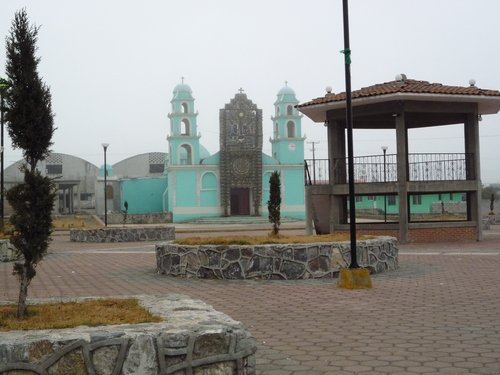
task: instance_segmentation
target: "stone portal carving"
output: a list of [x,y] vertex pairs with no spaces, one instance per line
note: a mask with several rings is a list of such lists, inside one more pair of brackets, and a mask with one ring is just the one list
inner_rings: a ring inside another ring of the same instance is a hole
[[259,215],[262,192],[262,111],[252,101],[248,99],[246,94],[240,89],[238,94],[220,111],[220,160],[221,202],[225,216],[234,215]]

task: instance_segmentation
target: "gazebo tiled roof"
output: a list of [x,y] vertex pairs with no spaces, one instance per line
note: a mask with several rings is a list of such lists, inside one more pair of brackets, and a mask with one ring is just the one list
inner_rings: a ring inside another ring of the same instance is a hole
[[[352,99],[365,98],[400,93],[429,94],[462,95],[500,97],[500,91],[485,89],[481,89],[475,86],[464,87],[443,85],[443,84],[410,79],[393,81],[361,88],[352,92]],[[308,102],[300,104],[296,107],[301,108],[317,104],[322,104],[332,102],[344,101],[346,97],[345,91],[338,94],[328,95],[314,99]]]
[[[352,99],[353,107],[372,104],[403,101],[445,102],[466,103],[473,103],[477,104],[478,114],[491,114],[498,113],[500,109],[500,91],[495,90],[483,89],[476,87],[473,81],[469,87],[452,86],[411,79],[407,79],[405,75],[400,75],[394,81],[368,86],[352,92]],[[320,97],[304,103],[297,105],[297,109],[316,122],[325,122],[327,111],[345,108],[346,98],[345,92],[336,94],[328,93],[323,97]]]

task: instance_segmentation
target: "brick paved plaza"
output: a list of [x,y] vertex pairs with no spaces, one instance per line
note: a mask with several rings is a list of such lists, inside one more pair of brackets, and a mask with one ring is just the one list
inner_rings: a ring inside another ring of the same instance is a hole
[[[345,290],[336,288],[336,280],[259,281],[226,281],[176,279],[155,274],[154,243],[105,244],[70,244],[68,236],[55,236],[50,253],[40,265],[29,291],[30,298],[181,293],[204,301],[246,325],[260,343],[257,354],[258,374],[274,375],[357,374],[500,374],[500,226],[492,226],[491,230],[485,232],[485,241],[478,243],[412,244],[400,246],[400,270],[372,276],[374,288],[370,290]],[[16,301],[18,285],[11,273],[13,263],[1,263],[0,268],[0,299]]]

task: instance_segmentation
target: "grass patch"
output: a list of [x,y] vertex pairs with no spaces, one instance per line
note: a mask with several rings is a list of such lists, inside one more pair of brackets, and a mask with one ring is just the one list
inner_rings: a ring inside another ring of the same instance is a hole
[[[275,244],[298,243],[313,243],[330,242],[349,241],[349,233],[340,233],[338,234],[314,235],[302,235],[288,236],[284,235],[274,236],[244,236],[228,236],[206,237],[191,237],[189,238],[176,240],[175,243],[183,245],[252,245]],[[373,236],[364,236],[358,236],[358,240],[365,240],[373,238]]]
[[19,320],[16,316],[16,305],[0,305],[0,331],[21,330],[54,329],[70,328],[80,326],[92,326],[122,324],[132,324],[156,322],[162,321],[162,318],[153,315],[147,310],[139,305],[138,299],[103,299],[99,300],[92,300],[81,302],[55,303],[47,304],[34,304],[28,306],[28,317]]
[[[94,216],[90,215],[60,215],[53,217],[53,231],[64,231],[70,229],[96,229],[104,227]],[[0,232],[0,239],[8,239],[13,235],[14,229],[11,223],[6,219],[4,225],[4,230]]]
[[75,228],[79,228],[92,229],[101,228],[102,224],[96,220],[94,216],[90,215],[62,215],[53,217],[53,224],[54,230],[65,230]]

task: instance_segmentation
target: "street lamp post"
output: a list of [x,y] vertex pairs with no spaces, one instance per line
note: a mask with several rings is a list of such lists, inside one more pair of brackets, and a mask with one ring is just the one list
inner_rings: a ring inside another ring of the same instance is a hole
[[[384,180],[384,184],[387,180],[386,167],[386,154],[388,147],[386,146],[382,146],[381,148],[383,152],[383,166]],[[388,222],[387,221],[387,194],[384,194],[384,223]]]
[[104,219],[105,227],[107,227],[107,165],[106,154],[109,143],[102,143],[102,146],[104,150]]
[[344,37],[344,50],[340,52],[345,54],[345,74],[346,96],[346,119],[347,137],[348,159],[348,173],[349,179],[348,183],[349,201],[350,244],[351,246],[350,252],[352,258],[348,269],[355,269],[360,268],[357,260],[356,237],[355,199],[354,175],[353,126],[352,101],[351,82],[351,77],[350,70],[351,60],[350,56],[351,54],[349,38],[348,7],[348,0],[343,0],[343,15]]
[[4,94],[9,87],[10,87],[8,83],[4,78],[0,78],[0,122],[1,126],[0,135],[0,168],[1,172],[0,183],[0,230],[3,230],[4,226]]

